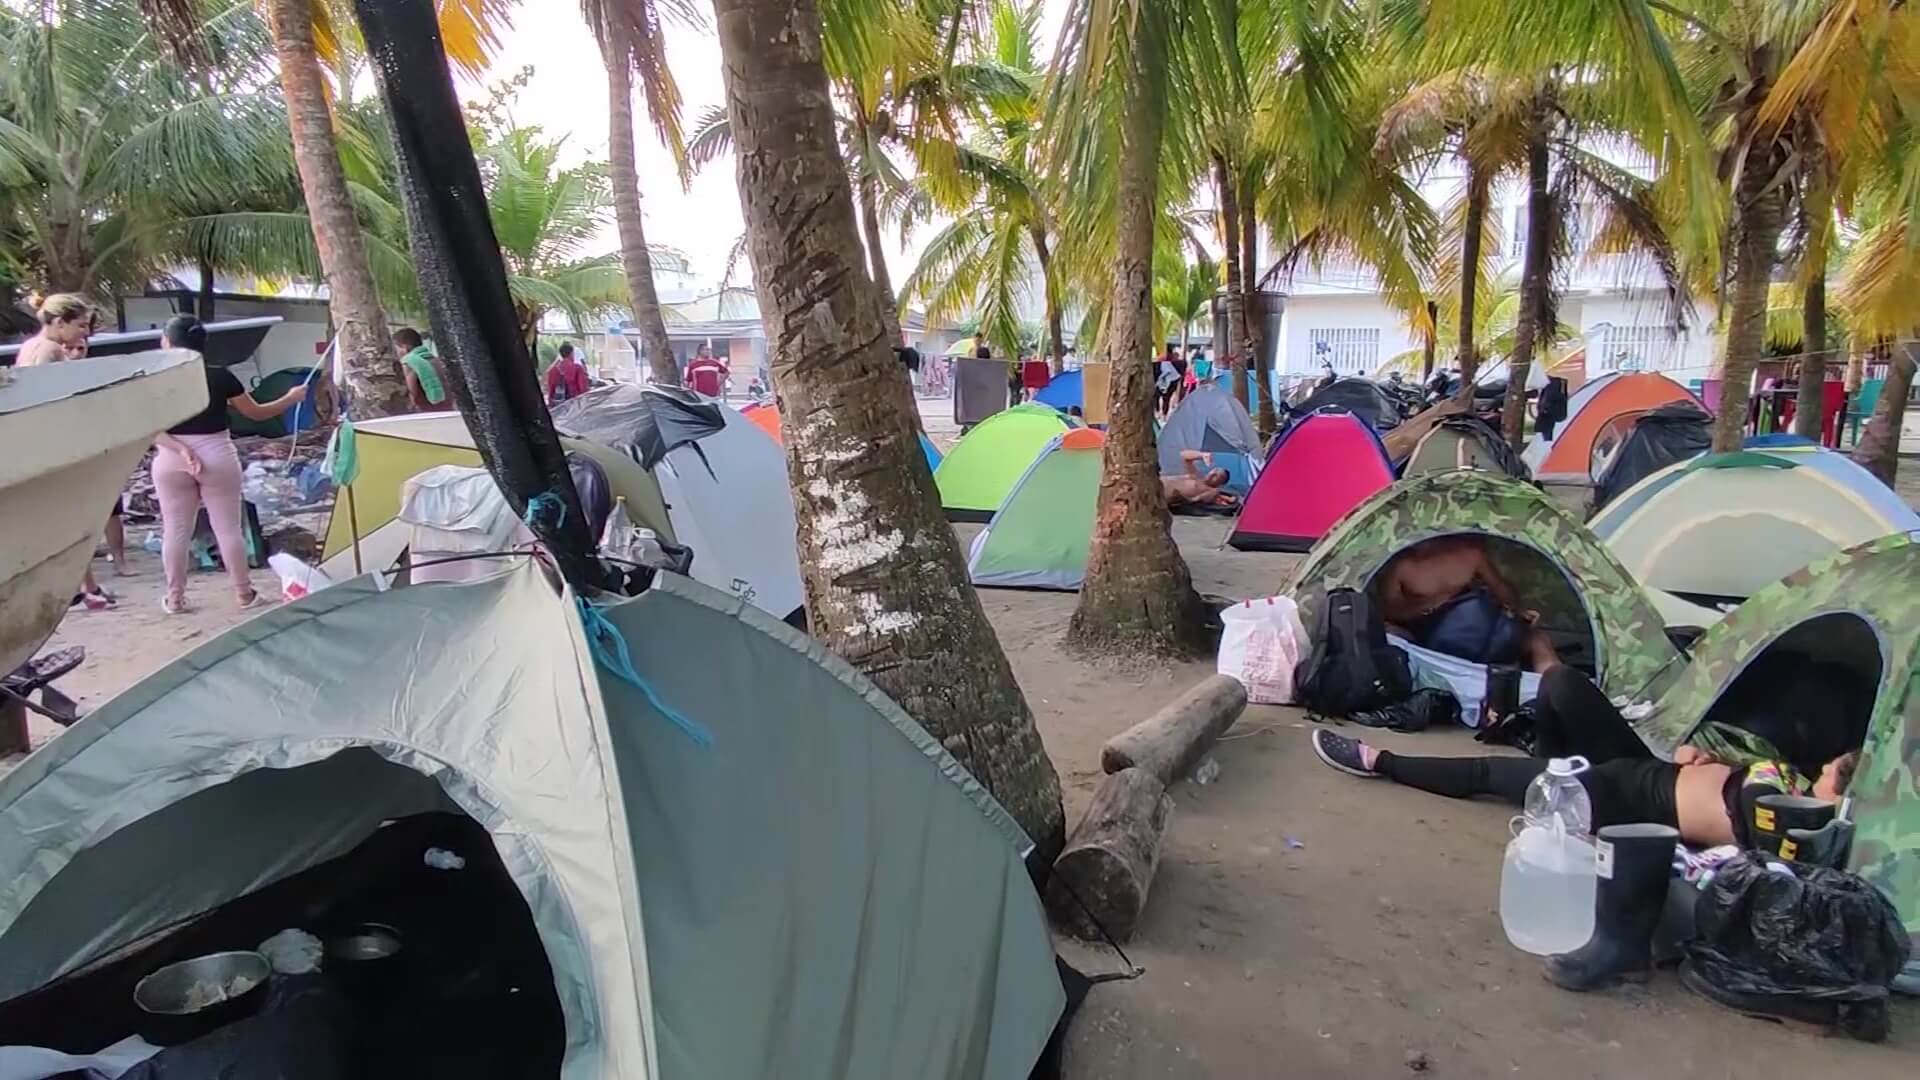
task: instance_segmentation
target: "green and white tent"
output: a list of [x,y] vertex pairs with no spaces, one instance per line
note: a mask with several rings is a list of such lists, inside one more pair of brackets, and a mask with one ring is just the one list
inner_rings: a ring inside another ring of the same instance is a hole
[[1293,570],[1285,590],[1298,599],[1305,624],[1312,627],[1318,604],[1332,587],[1368,589],[1391,558],[1418,542],[1443,536],[1477,535],[1489,538],[1488,555],[1520,596],[1541,613],[1540,626],[1550,634],[1565,661],[1592,669],[1608,695],[1644,699],[1670,680],[1680,655],[1665,634],[1664,624],[1640,588],[1597,538],[1534,486],[1492,472],[1453,470],[1422,474],[1382,490],[1336,523]]
[[987,522],[1001,505],[1028,468],[1055,437],[1080,425],[1056,409],[1038,405],[1021,405],[994,414],[970,430],[941,461],[934,475],[948,519],[956,521]]
[[981,586],[1078,590],[1084,577],[1098,499],[1104,435],[1095,429],[1081,428],[1054,437],[1034,460],[987,525],[972,541],[968,567],[972,583]]
[[1874,689],[1861,756],[1850,790],[1856,833],[1848,867],[1891,897],[1907,930],[1920,948],[1920,532],[1889,536],[1819,560],[1754,594],[1693,644],[1691,660],[1638,729],[1644,740],[1663,756],[1682,744],[1699,745],[1720,759],[1737,763],[1755,756],[1735,738],[1729,738],[1720,722],[1737,727],[1737,717],[1716,715],[1715,708],[1744,673],[1781,654],[1794,653],[1855,671]]
[[[465,814],[489,835],[549,964],[568,1078],[730,1077],[1027,1077],[1065,1001],[1040,904],[1022,862],[1023,832],[967,772],[881,692],[819,645],[736,598],[670,575],[644,595],[599,607],[592,622],[529,561],[474,584],[381,588],[363,577],[246,622],[132,686],[0,778],[0,1008],[143,949],[178,928],[220,919],[237,902],[350,854],[388,822],[436,812]],[[597,662],[588,624],[619,632],[638,683]]]

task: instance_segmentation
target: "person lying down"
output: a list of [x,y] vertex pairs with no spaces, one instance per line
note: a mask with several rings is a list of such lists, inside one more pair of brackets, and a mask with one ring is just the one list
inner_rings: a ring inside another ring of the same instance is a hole
[[1752,825],[1759,797],[1779,794],[1806,795],[1835,802],[1847,791],[1858,762],[1858,751],[1849,751],[1824,762],[1812,780],[1790,762],[1770,760],[1741,767],[1713,760],[1694,747],[1680,747],[1671,763],[1657,759],[1598,688],[1577,670],[1561,666],[1545,676],[1535,718],[1537,749],[1545,756],[1415,757],[1382,750],[1323,728],[1311,733],[1313,748],[1323,763],[1353,776],[1385,779],[1447,797],[1495,796],[1520,807],[1529,786],[1553,757],[1586,756],[1593,766],[1578,776],[1592,803],[1594,829],[1617,824],[1652,823],[1677,828],[1682,842],[1698,848],[1727,844],[1757,846]]
[[1163,495],[1171,509],[1186,506],[1213,508],[1237,506],[1238,500],[1230,493],[1222,490],[1229,480],[1229,473],[1225,468],[1211,467],[1203,474],[1196,468],[1200,464],[1212,465],[1212,454],[1191,450],[1183,450],[1180,455],[1183,473],[1161,476]]

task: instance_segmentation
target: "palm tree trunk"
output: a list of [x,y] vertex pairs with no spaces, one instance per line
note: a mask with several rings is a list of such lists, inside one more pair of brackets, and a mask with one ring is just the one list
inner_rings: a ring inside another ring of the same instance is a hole
[[267,7],[287,110],[294,155],[313,230],[316,249],[329,290],[329,305],[339,333],[339,351],[355,414],[361,419],[410,412],[410,401],[391,346],[390,336],[335,141],[327,88],[315,48],[312,0],[268,0]]
[[1437,350],[1438,314],[1438,306],[1436,302],[1429,300],[1426,305],[1428,324],[1423,338],[1421,379],[1423,384],[1432,376],[1435,363],[1435,355]]
[[835,114],[822,58],[820,14],[814,0],[714,0],[738,179],[756,283],[764,310],[798,518],[797,536],[813,635],[861,670],[943,744],[1023,826],[1046,866],[1065,840],[1060,786],[1027,705],[968,578],[956,536],[944,518],[916,433],[909,391],[886,341],[877,298],[862,269],[866,256],[836,135]]
[[646,240],[635,152],[631,76],[631,51],[620,19],[609,19],[605,60],[609,87],[609,177],[622,258],[635,326],[639,331],[652,383],[669,386],[681,386],[680,370],[667,333],[652,270],[650,251]]
[[1803,300],[1802,315],[1802,354],[1798,367],[1799,387],[1793,433],[1817,442],[1821,437],[1827,355],[1826,342],[1826,282],[1824,273],[1816,272],[1808,282]]
[[1490,178],[1483,169],[1469,162],[1461,262],[1458,363],[1462,380],[1460,396],[1470,401],[1479,359],[1475,339],[1477,288],[1485,218],[1489,200]]
[[[877,178],[863,170],[859,181],[860,211],[870,277],[880,304],[882,321],[891,347],[904,344],[896,296],[892,288],[884,251],[884,235],[880,221],[878,183]],[[862,146],[868,146],[872,137],[864,118],[856,114],[857,136]]]
[[[1895,481],[1903,421],[1916,372],[1916,361],[1920,359],[1920,340],[1894,346],[1890,356],[1888,373],[1875,408],[1852,454],[1852,459],[1892,488]],[[1920,328],[1915,328],[1915,337],[1920,339]]]
[[1052,255],[1044,227],[1036,223],[1029,228],[1042,278],[1051,373],[1057,377],[1064,369],[1064,335],[1060,291],[1052,266]]
[[1741,449],[1747,422],[1753,371],[1762,354],[1770,279],[1777,259],[1776,247],[1784,216],[1785,189],[1771,181],[1779,165],[1779,150],[1757,148],[1747,155],[1736,187],[1733,211],[1734,262],[1721,374],[1722,381],[1712,440],[1713,452],[1729,452]]
[[1181,655],[1202,649],[1204,607],[1191,585],[1190,573],[1171,537],[1171,517],[1162,490],[1153,426],[1154,373],[1152,274],[1158,162],[1164,123],[1163,57],[1156,28],[1145,28],[1136,34],[1126,81],[1118,178],[1114,281],[1105,330],[1110,363],[1109,418],[1096,515],[1085,577],[1068,633],[1070,643],[1112,654],[1138,655],[1142,651]]
[[1247,373],[1248,357],[1244,354],[1236,355],[1239,339],[1237,335],[1246,317],[1240,286],[1242,268],[1240,264],[1240,214],[1235,186],[1231,183],[1229,170],[1223,155],[1215,154],[1214,159],[1215,184],[1220,207],[1222,237],[1225,250],[1226,274],[1226,327],[1216,348],[1230,368],[1232,393],[1244,408],[1250,404]]
[[1262,440],[1270,440],[1278,427],[1275,381],[1264,341],[1265,315],[1258,286],[1257,213],[1250,182],[1239,198],[1241,274],[1241,341],[1248,364],[1253,372],[1258,390],[1255,414],[1256,430]]
[[1539,117],[1528,147],[1528,198],[1526,209],[1528,231],[1523,253],[1520,303],[1502,413],[1502,434],[1516,453],[1523,448],[1528,377],[1543,333],[1551,334],[1551,328],[1544,325],[1548,317],[1550,215],[1552,208],[1549,194],[1550,164],[1543,115]]

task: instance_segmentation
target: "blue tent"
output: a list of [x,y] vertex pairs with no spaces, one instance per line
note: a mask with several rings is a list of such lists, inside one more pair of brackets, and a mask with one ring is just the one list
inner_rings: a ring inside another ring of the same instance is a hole
[[930,469],[938,469],[943,456],[923,431],[919,436],[920,444]]
[[1035,393],[1032,399],[1034,403],[1050,406],[1064,412],[1074,408],[1084,408],[1082,371],[1075,370],[1065,372],[1053,377],[1049,384]]

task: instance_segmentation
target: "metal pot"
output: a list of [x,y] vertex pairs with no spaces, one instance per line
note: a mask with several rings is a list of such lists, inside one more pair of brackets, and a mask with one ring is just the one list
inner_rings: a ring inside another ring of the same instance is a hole
[[[138,1033],[151,1044],[173,1046],[191,1041],[221,1027],[252,1016],[263,1006],[272,972],[271,965],[262,954],[252,951],[232,951],[212,954],[170,964],[150,973],[136,984],[133,997],[139,1014]],[[197,1000],[196,988],[233,986],[238,981],[245,984],[241,992],[212,1001]]]

